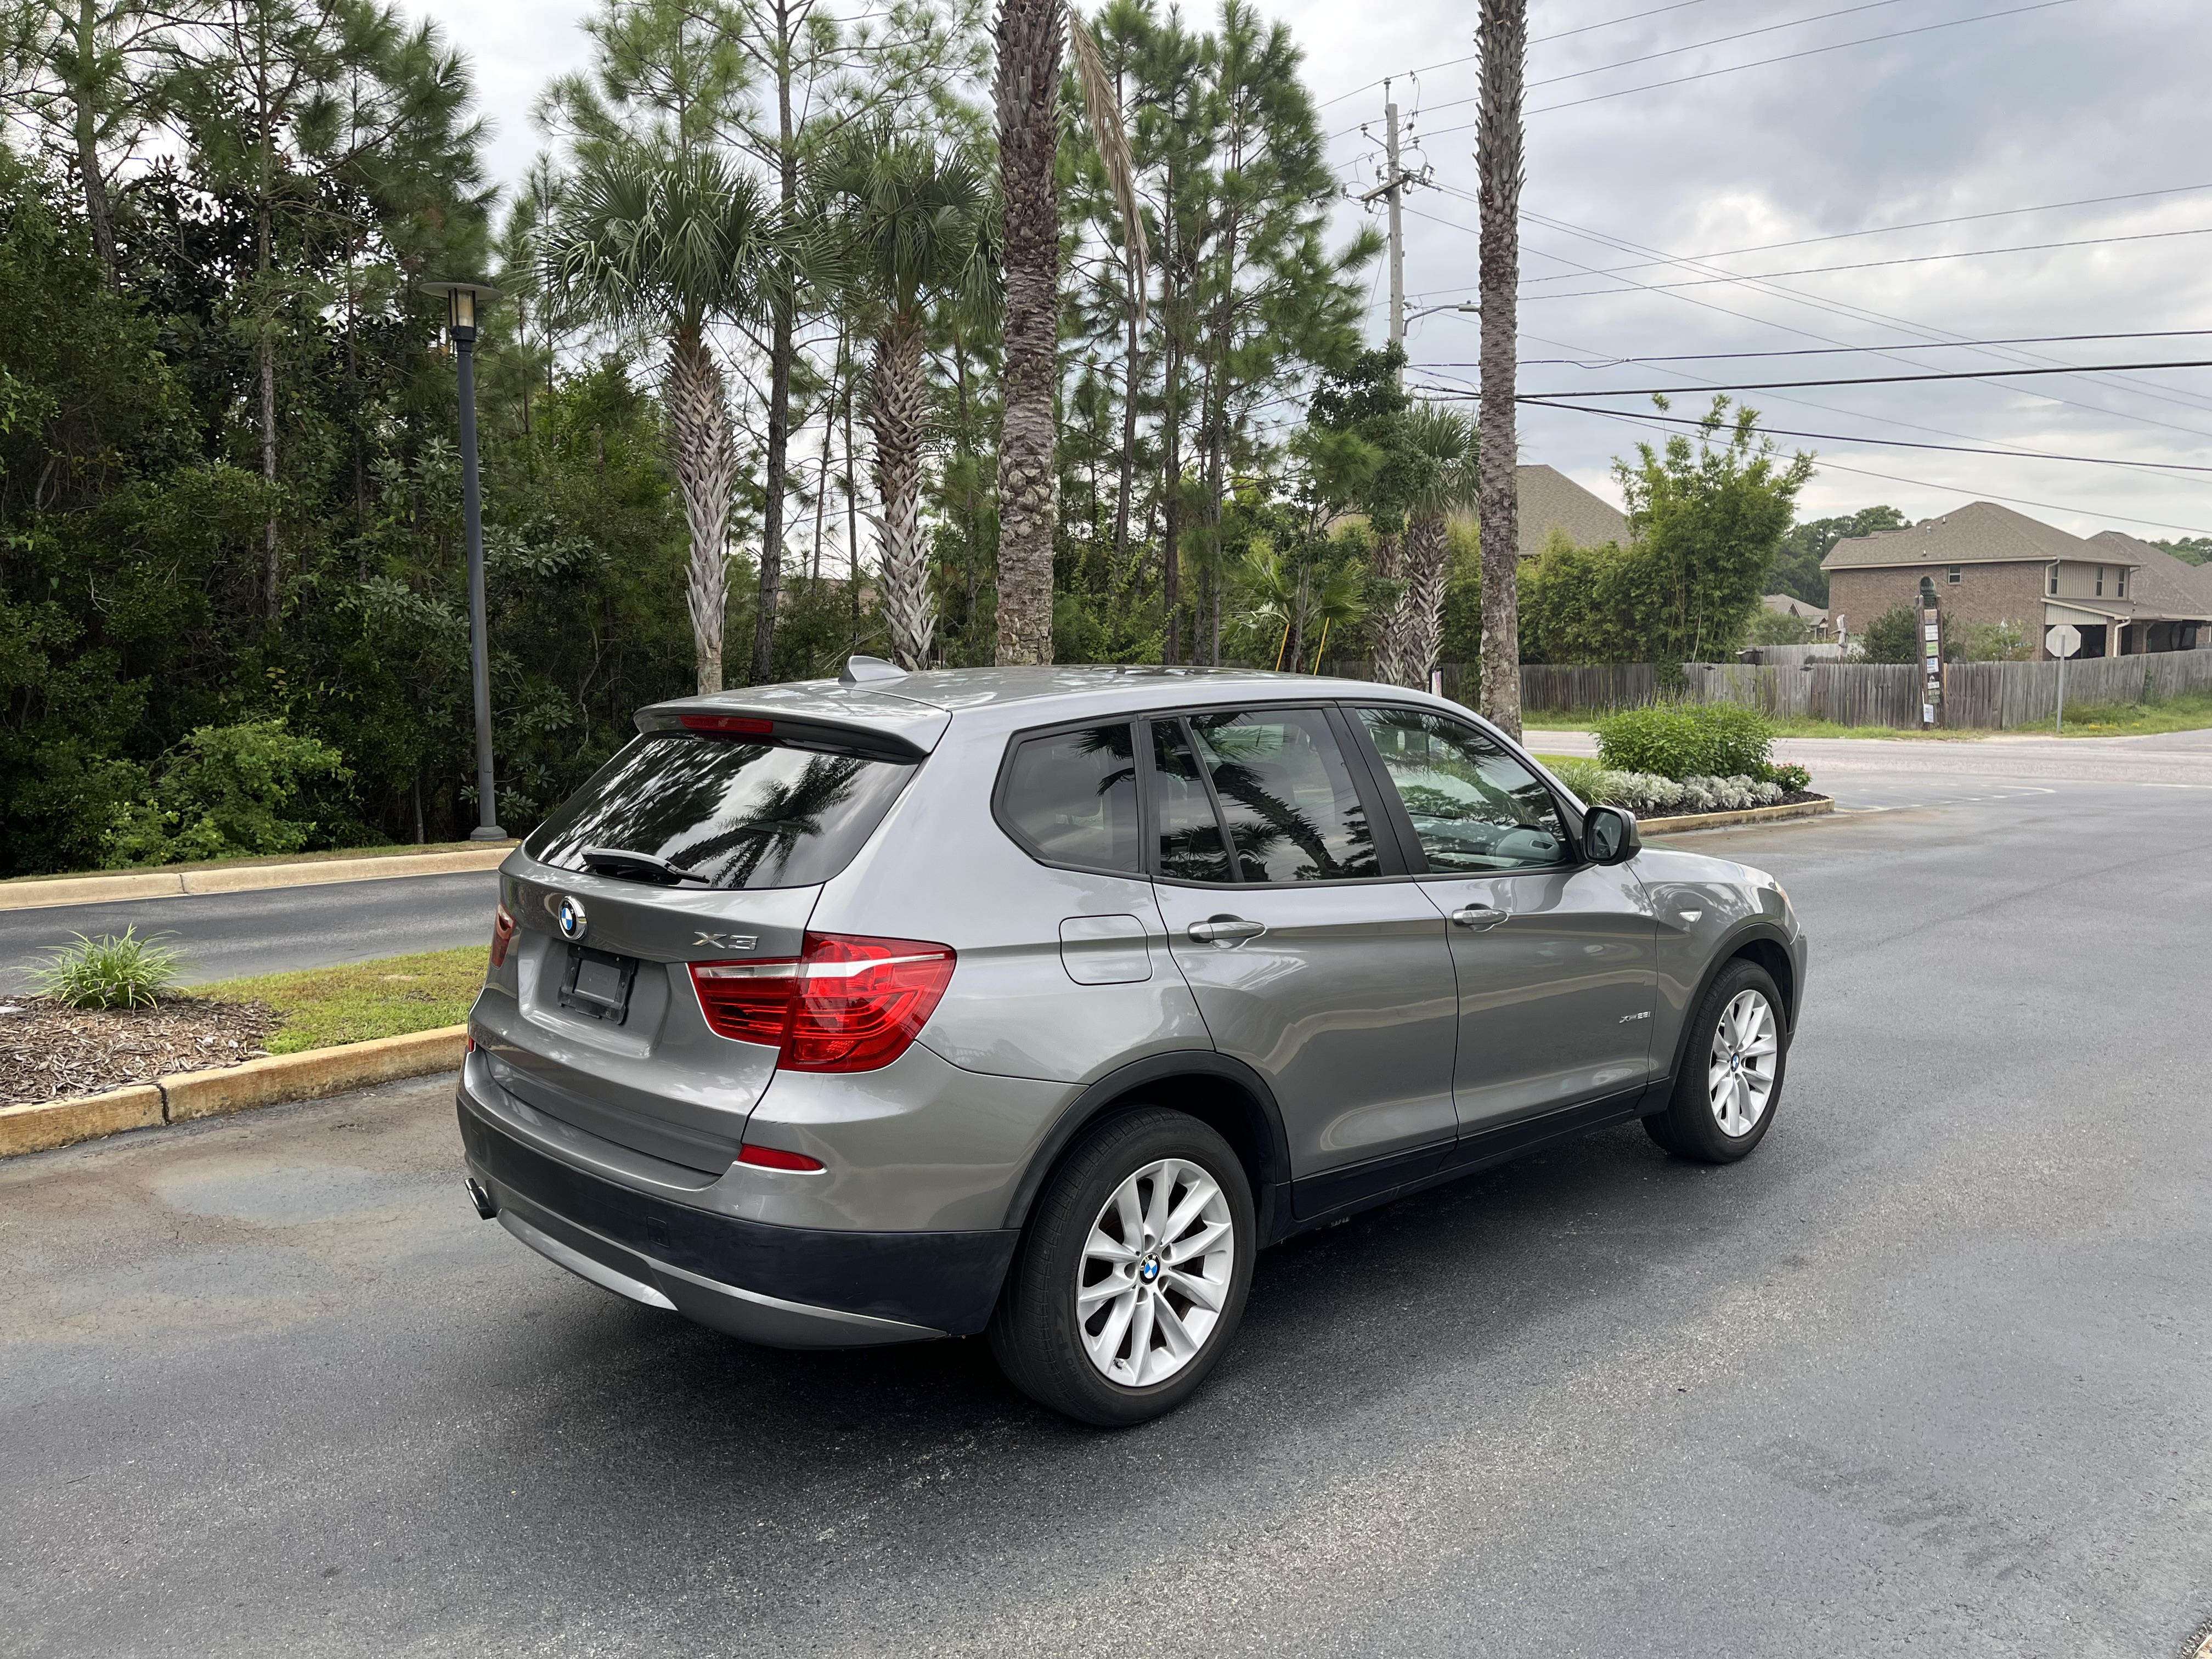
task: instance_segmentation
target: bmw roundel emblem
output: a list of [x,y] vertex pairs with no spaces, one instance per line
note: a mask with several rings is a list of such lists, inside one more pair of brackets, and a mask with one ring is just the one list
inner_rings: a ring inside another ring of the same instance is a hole
[[585,907],[580,900],[572,896],[562,896],[556,913],[556,924],[562,936],[572,942],[580,941],[586,935],[589,923]]

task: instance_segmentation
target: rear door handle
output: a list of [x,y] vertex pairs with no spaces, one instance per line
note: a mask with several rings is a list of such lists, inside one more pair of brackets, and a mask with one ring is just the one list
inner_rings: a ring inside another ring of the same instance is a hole
[[1266,924],[1228,915],[1219,915],[1205,921],[1189,924],[1186,931],[1193,940],[1231,947],[1266,933]]
[[1449,919],[1453,923],[1478,931],[1486,931],[1509,919],[1509,913],[1501,909],[1485,906],[1470,906],[1451,913]]

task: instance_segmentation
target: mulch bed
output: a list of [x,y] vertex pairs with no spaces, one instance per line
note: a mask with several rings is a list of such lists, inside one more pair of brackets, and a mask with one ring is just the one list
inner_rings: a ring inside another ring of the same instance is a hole
[[[1824,793],[1808,790],[1800,790],[1787,793],[1776,801],[1763,804],[1764,808],[1787,805],[1829,799]],[[1708,816],[1705,811],[1692,813],[1677,813],[1659,817],[1648,817],[1638,818],[1639,826],[1665,823],[1671,817],[1680,817]],[[1716,811],[1731,809],[1711,809]]]
[[0,1105],[39,1103],[150,1082],[159,1076],[227,1066],[264,1054],[263,1043],[281,1023],[281,1016],[259,1004],[217,1002],[187,997],[165,998],[151,1009],[76,1011],[40,997],[0,998]]

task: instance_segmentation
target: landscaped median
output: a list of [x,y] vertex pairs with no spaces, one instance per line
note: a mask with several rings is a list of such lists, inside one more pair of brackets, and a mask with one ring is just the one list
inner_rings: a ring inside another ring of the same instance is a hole
[[266,858],[247,858],[72,875],[27,877],[0,881],[0,910],[62,907],[137,899],[267,890],[306,885],[463,872],[495,868],[516,843],[507,842],[433,847],[399,847]]
[[465,1013],[483,976],[484,951],[471,948],[222,982],[187,994],[165,993],[149,1006],[70,1009],[47,997],[0,1005],[0,1074],[7,1079],[6,1105],[0,1107],[0,1156],[43,1150],[118,1132],[211,1116],[455,1068],[464,1049]]

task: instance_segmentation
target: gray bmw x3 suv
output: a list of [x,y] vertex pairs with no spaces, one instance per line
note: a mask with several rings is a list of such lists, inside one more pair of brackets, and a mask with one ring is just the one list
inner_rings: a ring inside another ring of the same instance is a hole
[[1583,803],[1499,732],[1444,699],[1362,683],[1232,671],[1070,667],[915,672],[855,658],[838,680],[753,688],[646,708],[635,739],[505,861],[487,983],[473,1010],[458,1107],[476,1206],[554,1262],[620,1294],[762,1344],[840,1348],[985,1332],[1007,1374],[1035,1399],[1091,1424],[1136,1423],[1179,1404],[1216,1364],[1239,1321],[1256,1252],[1268,1243],[1595,1127],[1638,1118],[1667,1152],[1718,1164],[1747,1154],[1772,1123],[1803,985],[1807,947],[1781,886],[1762,872],[1686,851],[1643,848],[1629,814]]

